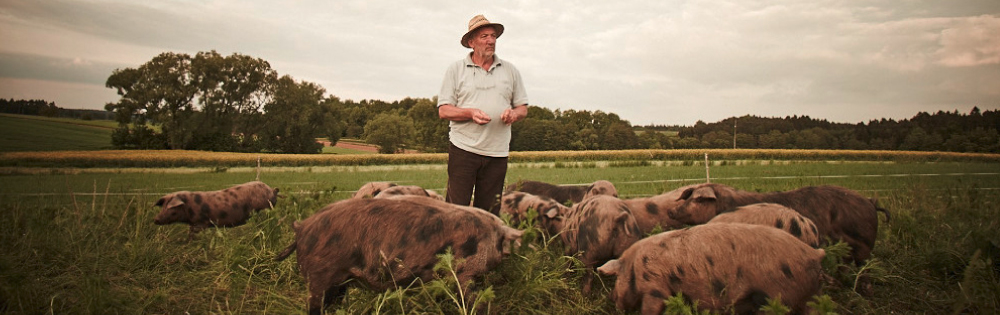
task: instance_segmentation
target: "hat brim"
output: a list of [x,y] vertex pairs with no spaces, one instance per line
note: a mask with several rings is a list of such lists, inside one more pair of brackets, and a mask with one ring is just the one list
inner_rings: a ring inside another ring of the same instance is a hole
[[504,25],[497,23],[490,23],[488,24],[484,24],[473,29],[469,31],[462,37],[461,42],[461,46],[468,48],[472,48],[468,45],[468,41],[472,34],[478,30],[483,27],[491,26],[495,28],[496,32],[496,37],[499,38],[503,34],[504,30]]

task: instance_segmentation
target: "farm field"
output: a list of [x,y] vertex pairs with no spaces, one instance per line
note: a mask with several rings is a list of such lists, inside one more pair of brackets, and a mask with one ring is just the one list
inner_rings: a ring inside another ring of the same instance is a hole
[[0,114],[0,152],[33,151],[84,150],[98,150],[111,148],[110,140],[113,127],[114,122],[106,121],[87,121],[65,118],[51,118],[35,116],[21,115]]
[[[206,230],[187,243],[187,225],[156,226],[151,222],[159,209],[152,205],[164,194],[180,190],[215,190],[256,179],[259,171],[255,167],[73,168],[10,168],[0,174],[0,246],[6,255],[0,258],[0,311],[11,314],[189,313],[194,314],[304,314],[307,291],[293,256],[280,263],[271,259],[294,239],[290,223],[306,218],[326,204],[349,197],[362,184],[372,181],[389,181],[443,191],[446,178],[443,164],[262,167],[258,178],[283,192],[275,208],[259,212],[245,226]],[[810,185],[840,185],[877,199],[892,214],[890,222],[882,220],[872,262],[862,267],[835,268],[834,260],[825,268],[834,280],[824,285],[825,303],[840,314],[889,314],[994,313],[1000,306],[1000,177],[1000,162],[798,161],[736,161],[718,161],[709,168],[711,181],[747,190],[764,192],[793,189]],[[482,304],[477,313],[514,314],[621,314],[607,297],[614,278],[602,277],[589,296],[581,294],[579,280],[582,271],[578,261],[561,255],[561,244],[529,232],[524,245],[483,278],[477,287]],[[509,170],[507,182],[528,179],[560,184],[586,184],[602,178],[615,183],[622,198],[649,196],[706,180],[706,167],[698,161],[647,163],[514,163]],[[423,285],[413,284],[399,290],[375,292],[357,286],[327,312],[342,314],[454,314],[473,313],[452,298],[455,293],[446,278]],[[852,290],[861,275],[873,279],[872,293],[864,294]]]

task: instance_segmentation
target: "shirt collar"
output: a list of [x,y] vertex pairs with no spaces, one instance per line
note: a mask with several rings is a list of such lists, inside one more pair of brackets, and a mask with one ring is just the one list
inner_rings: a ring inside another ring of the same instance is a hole
[[[495,54],[494,53],[494,58],[493,63],[490,68],[491,69],[486,69],[489,70],[495,68],[502,65],[502,62],[500,58]],[[471,52],[466,56],[465,60],[465,64],[467,67],[470,66],[478,66],[473,62],[471,57],[472,53]]]

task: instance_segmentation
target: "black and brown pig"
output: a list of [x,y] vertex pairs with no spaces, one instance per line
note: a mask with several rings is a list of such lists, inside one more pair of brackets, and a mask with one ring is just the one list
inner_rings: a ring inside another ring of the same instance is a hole
[[373,198],[384,198],[393,196],[406,195],[428,197],[443,200],[440,195],[434,192],[415,185],[397,185],[380,190],[380,193],[375,194]]
[[253,213],[260,210],[272,208],[277,201],[279,189],[270,187],[261,181],[254,181],[215,191],[180,191],[168,194],[160,198],[154,206],[161,206],[161,212],[155,217],[154,224],[159,225],[174,223],[185,223],[190,225],[188,240],[192,240],[195,234],[208,227],[232,227],[245,224]]
[[603,274],[618,276],[610,296],[620,310],[631,311],[639,309],[643,315],[661,314],[664,309],[664,300],[680,292],[698,305],[699,309],[727,313],[731,310],[737,314],[754,314],[769,299],[778,299],[796,314],[806,314],[808,301],[820,291],[822,272],[821,261],[825,254],[824,250],[812,248],[785,232],[767,226],[735,223],[719,223],[702,225],[657,234],[636,242],[616,260],[610,260],[597,270]]
[[766,193],[742,191],[726,185],[709,183],[698,185],[685,190],[680,198],[684,203],[671,211],[670,216],[683,223],[693,225],[707,222],[720,213],[732,211],[741,206],[763,202],[780,204],[801,213],[815,224],[819,232],[821,246],[827,245],[827,238],[831,242],[842,240],[851,246],[851,260],[860,265],[869,258],[877,237],[878,221],[877,212],[884,212],[888,221],[889,212],[878,206],[875,200],[867,198],[852,190],[837,186],[811,186],[789,191]]
[[550,235],[556,235],[562,230],[563,220],[564,216],[569,212],[571,208],[564,205],[551,198],[539,196],[524,192],[515,191],[506,193],[501,197],[500,208],[500,214],[506,213],[510,215],[510,223],[515,226],[519,225],[522,221],[527,220],[527,214],[529,209],[533,209],[539,214],[536,218],[536,224]]
[[742,223],[769,226],[783,230],[794,236],[813,248],[819,248],[819,239],[818,230],[814,223],[803,215],[790,208],[778,204],[770,203],[759,203],[739,207],[732,211],[719,214],[705,224],[724,223]]
[[589,196],[602,195],[609,195],[617,197],[617,191],[614,185],[609,181],[603,180],[599,180],[589,185],[556,185],[543,182],[527,180],[522,180],[505,187],[504,193],[517,191],[529,193],[533,195],[547,197],[555,200],[564,205],[569,205],[579,203]]
[[574,206],[572,210],[565,218],[563,229],[559,234],[565,246],[565,255],[570,256],[579,255],[581,261],[587,270],[581,278],[584,293],[589,293],[595,267],[611,259],[618,257],[631,245],[643,237],[636,221],[627,205],[619,199],[611,196],[602,195],[589,198]]
[[310,314],[319,314],[325,306],[342,297],[346,292],[346,280],[357,280],[378,291],[407,285],[417,278],[427,282],[435,277],[434,267],[438,260],[437,255],[452,251],[456,259],[455,270],[463,291],[468,289],[469,281],[498,265],[504,255],[510,252],[510,241],[518,241],[522,232],[507,226],[497,217],[483,210],[455,205],[431,198],[412,196],[396,196],[388,198],[348,199],[328,205],[307,219],[294,223],[295,241],[275,258],[280,261],[297,251],[299,268],[307,283],[309,291],[308,307]]
[[609,181],[605,180],[598,180],[593,183],[587,187],[587,191],[582,199],[584,200],[588,198],[600,195],[606,195],[615,197],[619,197],[618,192],[614,184]]
[[696,185],[689,185],[651,197],[632,198],[623,200],[630,208],[643,234],[647,234],[659,228],[665,231],[684,227],[686,225],[674,219],[670,216],[670,211],[684,202],[679,200],[682,194],[687,188],[693,187]]

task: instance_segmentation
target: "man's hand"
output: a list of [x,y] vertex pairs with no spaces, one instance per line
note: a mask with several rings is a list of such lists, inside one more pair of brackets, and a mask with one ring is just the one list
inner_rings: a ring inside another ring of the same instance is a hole
[[480,125],[488,124],[491,120],[490,116],[485,113],[484,111],[477,109],[470,109],[473,111],[472,114],[472,120],[476,123]]
[[522,119],[526,117],[527,113],[527,108],[527,105],[517,106],[513,108],[507,108],[501,116],[501,120],[507,125],[509,125]]
[[446,104],[438,107],[439,118],[454,121],[461,122],[471,120],[480,125],[489,123],[491,120],[490,116],[481,110],[473,108],[460,108],[450,104]]

